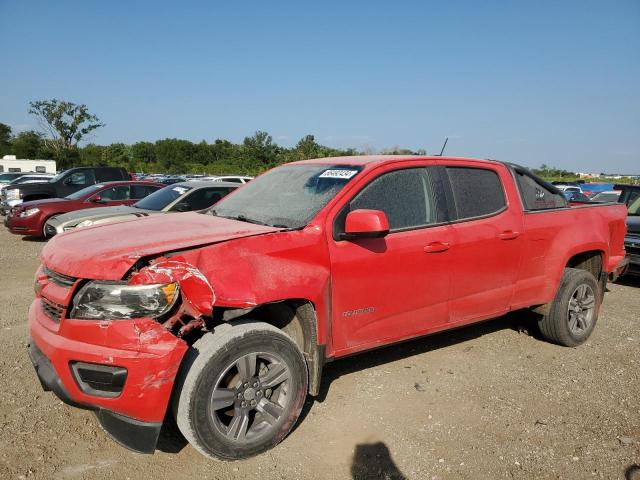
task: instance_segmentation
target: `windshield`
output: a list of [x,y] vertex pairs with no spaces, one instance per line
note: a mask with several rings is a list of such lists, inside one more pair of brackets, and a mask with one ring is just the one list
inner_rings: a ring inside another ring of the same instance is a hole
[[149,195],[132,206],[138,208],[159,211],[163,209],[170,204],[183,195],[188,191],[192,189],[192,187],[177,185],[170,185],[155,192]]
[[218,216],[284,228],[302,228],[360,171],[361,167],[348,166],[314,165],[303,164],[301,165],[286,165],[272,170],[250,182],[219,202],[211,212]]
[[24,175],[24,174],[9,173],[5,173],[0,175],[0,183],[7,184],[11,182],[18,177]]
[[97,185],[92,185],[71,194],[65,197],[66,198],[72,200],[77,200],[81,198],[85,195],[93,192],[104,186],[105,185],[99,184],[95,184]]
[[640,215],[640,196],[634,200],[630,205],[628,208],[628,215],[635,216],[636,216]]
[[58,173],[49,180],[49,183],[53,183],[56,182],[62,178],[68,171],[69,170],[65,170]]

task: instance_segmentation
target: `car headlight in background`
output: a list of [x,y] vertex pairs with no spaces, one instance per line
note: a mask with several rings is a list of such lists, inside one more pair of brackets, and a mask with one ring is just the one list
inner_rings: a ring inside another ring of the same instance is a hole
[[17,200],[21,198],[21,193],[19,189],[6,189],[4,192],[5,196],[7,200]]
[[39,208],[31,208],[24,211],[19,214],[19,217],[23,218],[32,216],[36,214],[40,211]]
[[[79,223],[75,226],[75,228],[79,228],[91,226],[95,223],[91,220],[86,220]],[[66,228],[65,229],[66,231]]]
[[82,319],[125,319],[149,317],[158,317],[168,312],[176,302],[179,296],[179,285],[175,283],[142,285],[131,285],[121,282],[95,282],[86,283],[75,297],[71,318]]

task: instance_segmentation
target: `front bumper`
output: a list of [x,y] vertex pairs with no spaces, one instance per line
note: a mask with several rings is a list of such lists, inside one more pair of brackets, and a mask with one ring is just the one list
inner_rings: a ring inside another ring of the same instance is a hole
[[7,215],[12,208],[24,202],[23,201],[22,199],[16,199],[14,200],[3,200],[0,204],[0,215]]
[[[52,391],[64,402],[70,405],[95,411],[100,424],[118,443],[130,449],[144,453],[153,453],[170,398],[174,380],[183,355],[187,348],[186,344],[165,330],[158,323],[148,319],[100,322],[64,319],[59,324],[44,313],[40,299],[35,299],[29,311],[29,327],[31,339],[29,349],[29,354],[43,388]],[[122,391],[116,396],[101,396],[83,389],[72,366],[76,362],[126,368],[128,374]]]
[[30,217],[21,218],[10,213],[5,217],[4,223],[11,234],[21,235],[42,236],[42,231],[40,227],[41,223],[40,217],[42,212],[38,212],[34,216]]
[[625,237],[625,249],[627,253],[626,259],[628,260],[628,265],[624,273],[640,275],[640,238],[637,234],[633,236],[629,236]]

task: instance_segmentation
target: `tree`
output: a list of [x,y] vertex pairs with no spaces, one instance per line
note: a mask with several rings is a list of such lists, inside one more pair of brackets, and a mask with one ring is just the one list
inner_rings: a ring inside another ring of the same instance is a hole
[[47,140],[49,146],[62,157],[66,156],[65,151],[77,149],[78,143],[90,133],[96,129],[104,126],[96,115],[90,113],[86,105],[54,99],[50,100],[40,100],[30,102],[29,113],[36,116],[41,126],[51,138]]
[[278,151],[277,145],[273,144],[272,137],[267,132],[261,131],[256,131],[252,137],[247,137],[244,139],[243,146],[247,157],[258,162],[259,163],[264,166],[269,166],[275,163]]
[[9,154],[11,145],[12,137],[12,130],[10,126],[2,123],[0,123],[0,157],[6,154]]
[[320,144],[316,143],[314,135],[305,135],[297,144],[295,148],[298,155],[299,159],[311,159],[319,157]]
[[30,131],[20,132],[13,140],[11,146],[11,150],[17,158],[28,159],[45,158],[48,156],[42,154],[44,145],[42,135],[38,132],[32,130]]

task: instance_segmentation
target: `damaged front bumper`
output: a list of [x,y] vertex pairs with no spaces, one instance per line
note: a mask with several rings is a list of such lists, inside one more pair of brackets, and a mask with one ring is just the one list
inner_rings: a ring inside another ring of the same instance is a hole
[[165,330],[161,325],[150,319],[106,321],[66,320],[61,324],[54,321],[44,314],[40,299],[35,299],[29,311],[29,325],[30,335],[29,354],[43,388],[51,391],[67,404],[84,409],[94,410],[101,425],[118,443],[132,450],[143,453],[153,453],[168,405],[177,371],[187,347],[186,343]]

